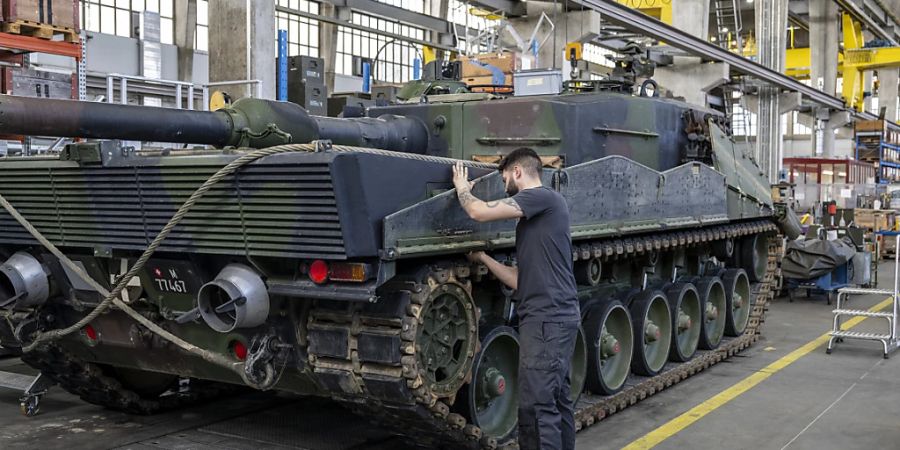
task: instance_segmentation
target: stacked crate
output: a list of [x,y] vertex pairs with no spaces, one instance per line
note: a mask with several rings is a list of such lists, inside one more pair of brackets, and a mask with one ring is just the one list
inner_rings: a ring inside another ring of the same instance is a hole
[[0,83],[3,87],[3,94],[30,97],[60,99],[71,99],[73,95],[73,82],[71,74],[43,71],[25,67],[3,67],[0,71]]
[[895,229],[896,211],[892,210],[880,210],[856,208],[854,211],[854,222],[857,227],[862,228],[874,233],[878,241],[879,254],[878,257],[883,258],[893,258],[896,251],[895,240],[892,238],[884,239],[884,235],[878,232],[890,231]]
[[0,28],[3,32],[36,37],[46,39],[52,39],[54,35],[62,35],[67,42],[79,42],[79,2],[75,0],[2,0],[2,24]]
[[887,183],[900,181],[900,127],[890,121],[880,120],[873,120],[856,122],[854,128],[855,134],[856,156],[858,160],[871,162],[876,164],[879,182]]
[[302,106],[308,110],[311,115],[326,116],[328,107],[327,90],[325,81],[324,60],[320,58],[305,56],[295,56],[289,58],[288,81],[288,100]]
[[895,218],[895,211],[879,209],[880,210],[857,208],[854,211],[854,221],[857,227],[864,228],[874,232],[893,230]]

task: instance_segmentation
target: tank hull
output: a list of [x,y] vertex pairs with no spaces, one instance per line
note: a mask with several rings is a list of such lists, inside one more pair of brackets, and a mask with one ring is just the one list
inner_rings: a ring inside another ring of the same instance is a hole
[[[405,153],[327,145],[287,146],[235,169],[195,202],[123,292],[123,300],[147,321],[221,359],[212,360],[182,348],[117,309],[100,315],[74,334],[24,354],[23,359],[88,401],[131,412],[149,413],[177,405],[164,383],[186,377],[197,380],[198,398],[206,398],[210,381],[328,397],[407,434],[419,443],[452,448],[495,448],[511,442],[515,412],[504,383],[515,384],[511,364],[491,366],[494,337],[502,335],[503,355],[516,347],[513,295],[480,265],[467,262],[464,253],[480,249],[509,264],[516,264],[513,221],[481,224],[469,220],[452,191],[451,166],[457,159],[489,161],[520,145],[533,145],[545,158],[544,183],[562,194],[570,208],[573,254],[586,335],[575,380],[588,386],[576,416],[582,427],[688,376],[753,343],[762,320],[774,271],[774,208],[764,180],[752,160],[736,150],[717,116],[670,101],[603,94],[391,107],[371,112],[379,117],[405,115],[403,123],[427,123],[428,139],[406,140],[398,133],[392,139],[412,145]],[[0,160],[0,192],[35,230],[27,231],[7,212],[0,213],[0,257],[26,251],[44,266],[51,293],[43,304],[0,310],[0,344],[25,347],[39,333],[76,324],[103,301],[103,296],[34,238],[38,231],[97,283],[110,290],[190,196],[213,175],[252,153],[246,149],[146,156],[109,141],[73,146],[62,159]],[[470,163],[474,194],[487,201],[505,197],[500,175],[488,165]],[[626,386],[629,371],[650,377],[643,382]],[[198,302],[201,285],[217,288]],[[678,352],[669,355],[670,342],[679,342]],[[610,375],[604,367],[626,367]],[[264,283],[265,293],[249,290]]]

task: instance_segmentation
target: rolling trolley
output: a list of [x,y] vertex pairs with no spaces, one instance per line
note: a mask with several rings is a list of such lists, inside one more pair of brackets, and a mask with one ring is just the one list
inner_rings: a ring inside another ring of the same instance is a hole
[[[900,252],[895,253],[894,283],[893,290],[853,288],[843,288],[838,290],[834,313],[833,327],[826,351],[830,355],[835,344],[841,342],[845,339],[852,339],[871,340],[881,342],[883,349],[883,357],[888,358],[890,353],[900,347],[900,334],[897,327],[898,319],[898,274],[900,271]],[[883,294],[890,295],[892,299],[892,306],[890,312],[876,312],[859,309],[851,309],[844,307],[850,295],[866,295],[868,294]],[[882,333],[841,330],[842,318],[849,316],[882,318],[888,323],[888,333]],[[896,238],[900,249],[900,233],[894,231],[892,235]]]

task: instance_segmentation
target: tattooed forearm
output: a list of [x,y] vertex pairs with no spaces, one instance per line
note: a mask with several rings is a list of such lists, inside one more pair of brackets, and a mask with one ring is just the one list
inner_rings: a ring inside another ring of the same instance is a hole
[[478,200],[468,189],[463,190],[458,190],[457,192],[459,200],[461,204],[464,208]]
[[514,208],[518,211],[522,211],[521,208],[514,199],[510,198],[506,198],[500,200],[487,202],[486,205],[489,208],[495,208],[501,204],[505,204],[510,206]]
[[516,201],[510,198],[488,202],[485,202],[476,197],[464,186],[457,187],[457,193],[461,206],[470,218],[478,222],[482,222],[511,219],[523,217],[523,211]]

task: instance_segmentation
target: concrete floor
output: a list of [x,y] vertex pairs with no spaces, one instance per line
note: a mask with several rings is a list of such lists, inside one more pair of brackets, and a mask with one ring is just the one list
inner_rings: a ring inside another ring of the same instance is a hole
[[[42,413],[31,419],[19,414],[17,392],[0,390],[0,448],[90,449],[262,449],[357,450],[404,449],[398,440],[341,409],[321,401],[257,392],[180,411],[149,417],[129,416],[86,404],[57,388],[51,390],[42,402]],[[882,359],[880,345],[871,341],[846,341],[829,356],[820,347],[656,446],[660,449],[795,449],[900,448],[900,403],[892,397],[900,388],[900,351],[888,360]],[[770,310],[761,341],[746,352],[581,432],[578,436],[578,450],[620,449],[831,329],[831,309],[821,298],[790,303],[785,299],[777,299]],[[16,359],[0,360],[0,370],[32,373]],[[856,297],[854,307],[867,308],[883,300],[884,296]],[[883,263],[880,272],[883,288],[892,282],[893,263]],[[854,329],[878,331],[885,322],[868,319]]]
[[[900,386],[900,351],[887,360],[882,358],[881,344],[871,341],[848,340],[837,346],[831,355],[827,355],[823,345],[659,444],[656,449],[839,449],[864,448],[876,449],[900,448],[900,405],[894,397]],[[823,298],[801,298],[790,304],[786,298],[777,298],[770,308],[760,341],[750,349],[707,371],[619,413],[580,433],[577,444],[579,450],[617,449],[625,446],[830,330],[833,317]],[[853,297],[852,308],[866,309],[885,299],[884,295]],[[881,288],[892,288],[893,262],[884,262],[879,269]],[[887,327],[882,319],[867,319],[853,330],[886,332]]]

